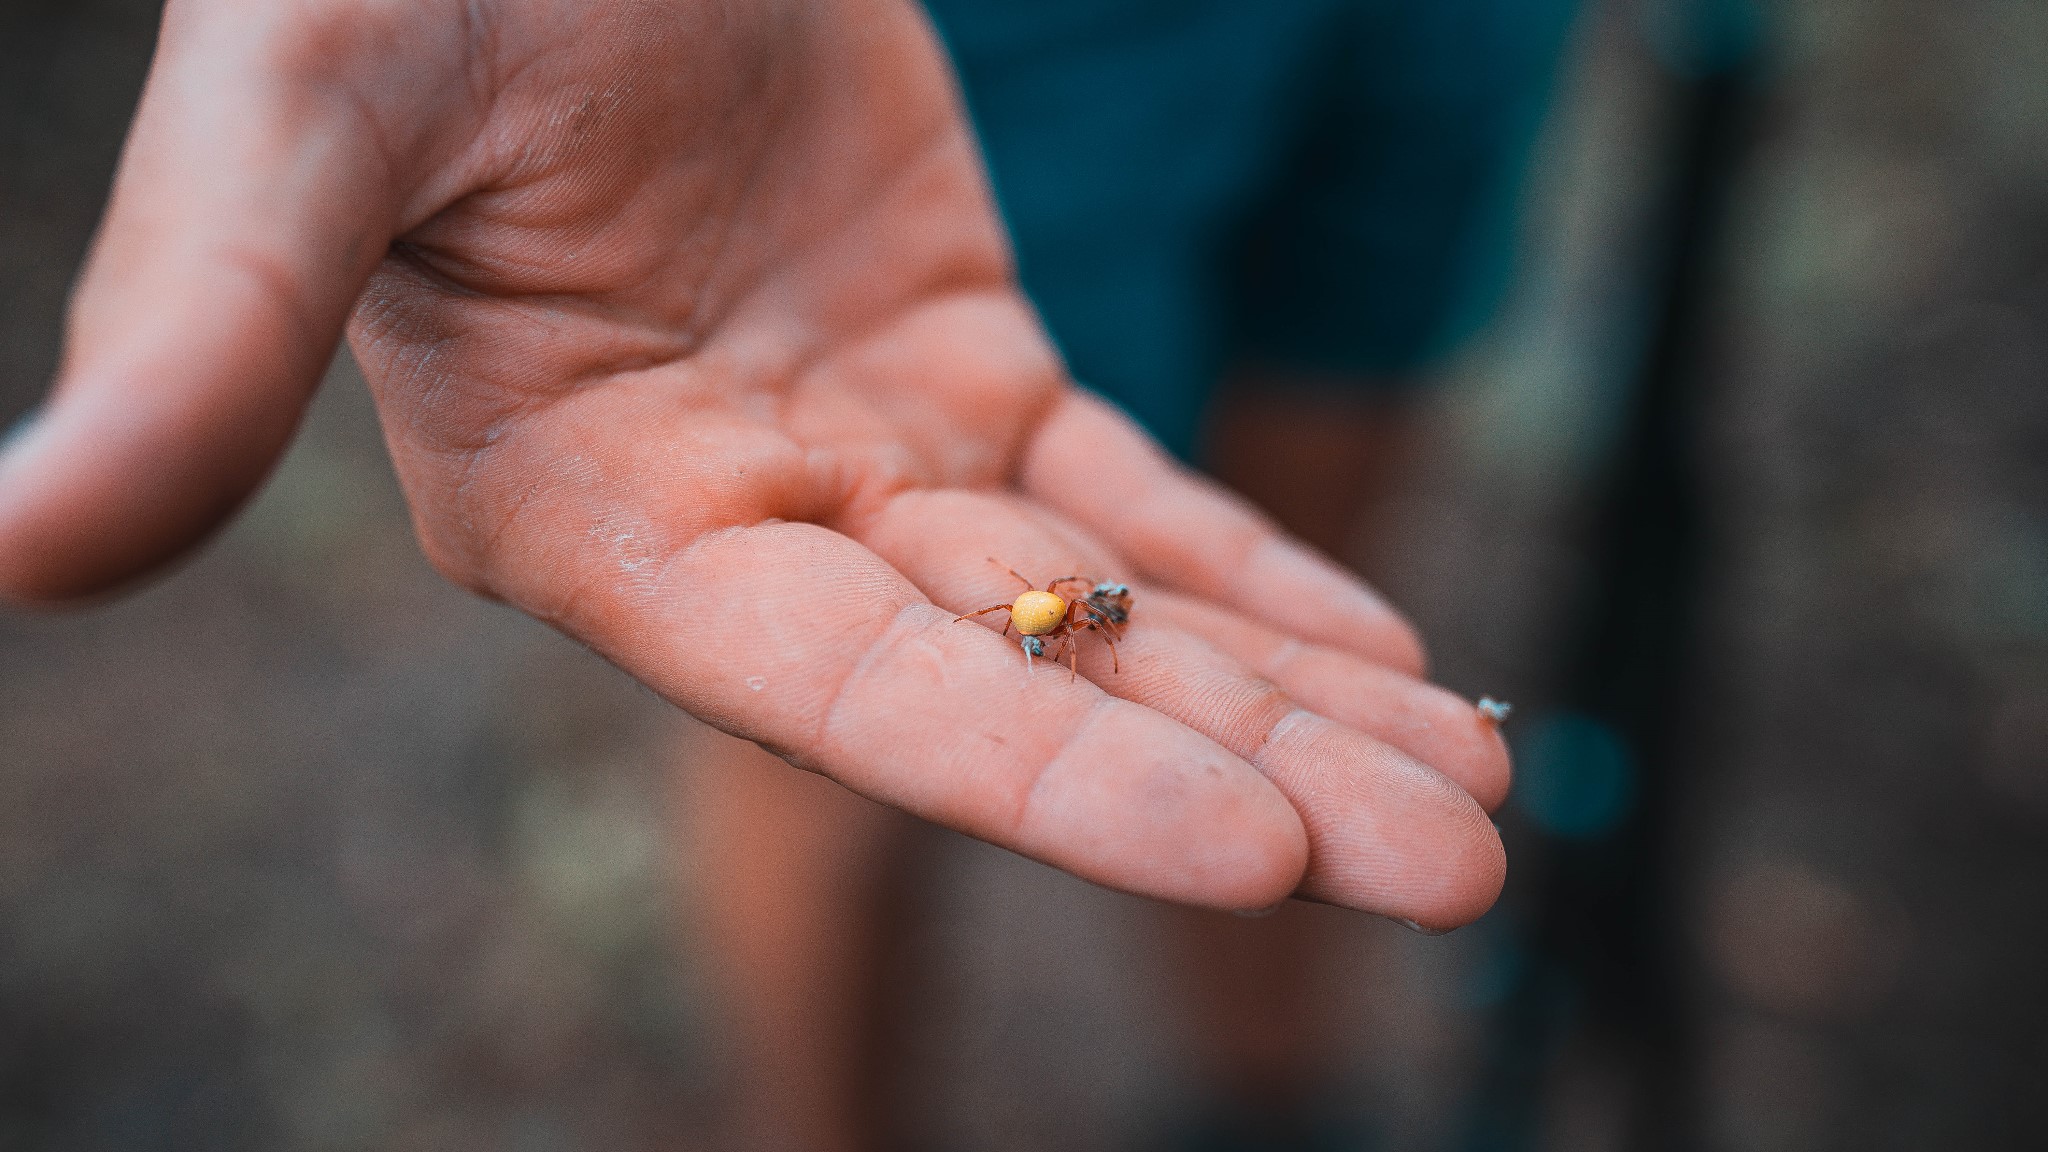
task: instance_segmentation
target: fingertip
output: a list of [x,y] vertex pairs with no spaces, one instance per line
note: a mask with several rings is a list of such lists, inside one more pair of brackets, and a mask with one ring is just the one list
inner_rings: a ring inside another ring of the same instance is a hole
[[1277,791],[1269,788],[1263,794],[1270,800],[1232,823],[1228,834],[1215,842],[1198,863],[1188,869],[1185,889],[1162,892],[1165,899],[1231,912],[1251,912],[1270,908],[1288,899],[1302,884],[1310,862],[1309,836],[1298,814]]
[[20,524],[21,516],[15,509],[25,495],[36,447],[36,433],[41,426],[41,408],[32,409],[10,425],[0,440],[0,604],[19,609],[49,607],[62,596],[54,596],[46,573],[39,570],[39,551],[32,546],[33,532]]
[[1246,859],[1240,867],[1225,871],[1233,883],[1218,893],[1213,905],[1231,911],[1258,911],[1276,906],[1301,887],[1310,861],[1309,835],[1299,814],[1278,790],[1268,787],[1260,793],[1264,799],[1254,835],[1247,836]]
[[1513,777],[1512,751],[1497,725],[1477,715],[1476,711],[1470,721],[1474,754],[1471,759],[1473,770],[1468,789],[1474,798],[1489,815],[1499,810],[1511,792]]
[[[1498,809],[1509,794],[1512,776],[1511,752],[1496,725],[1484,720],[1471,702],[1448,690],[1389,669],[1356,666],[1363,682],[1375,686],[1365,701],[1353,700],[1352,715],[1338,714],[1336,718],[1359,727],[1388,742],[1454,782],[1488,814]],[[1313,685],[1314,691],[1302,694],[1310,699],[1329,694],[1328,685]]]
[[1492,908],[1504,888],[1507,866],[1505,849],[1492,823],[1483,819],[1466,834],[1442,838],[1428,862],[1411,862],[1398,882],[1361,888],[1352,877],[1313,874],[1300,895],[1315,901],[1367,911],[1396,920],[1431,935],[1442,934],[1476,921]]
[[1482,816],[1458,842],[1459,849],[1445,870],[1441,886],[1417,901],[1410,919],[1431,930],[1448,931],[1476,921],[1494,906],[1504,888],[1507,871],[1506,851],[1497,827]]
[[74,539],[83,525],[77,509],[62,510],[50,464],[51,423],[38,408],[11,427],[0,451],[0,602],[20,610],[52,610],[90,599],[110,582],[104,575],[106,561],[81,556]]
[[1493,906],[1505,886],[1507,863],[1505,848],[1498,828],[1471,797],[1461,793],[1450,797],[1431,822],[1432,851],[1415,859],[1407,884],[1390,900],[1388,914],[1439,933],[1475,922]]
[[1477,918],[1498,896],[1505,874],[1505,858],[1497,829],[1475,800],[1459,784],[1396,748],[1311,713],[1297,712],[1281,723],[1255,761],[1301,808],[1314,848],[1304,892],[1319,900],[1433,927],[1451,927]]
[[1427,676],[1428,660],[1419,632],[1401,613],[1359,579],[1323,555],[1288,537],[1271,535],[1245,559],[1243,585],[1257,591],[1259,613],[1303,637],[1348,650],[1419,679]]

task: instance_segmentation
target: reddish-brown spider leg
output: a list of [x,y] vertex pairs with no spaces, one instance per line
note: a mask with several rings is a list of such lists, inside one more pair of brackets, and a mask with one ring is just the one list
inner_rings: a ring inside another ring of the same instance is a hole
[[993,612],[1009,610],[1013,605],[1007,604],[1000,604],[956,617],[954,622],[960,622]]
[[1056,663],[1065,656],[1070,668],[1070,682],[1077,678],[1077,646],[1074,641],[1074,634],[1070,625],[1063,625],[1060,631],[1054,633],[1061,638],[1062,646],[1051,658]]
[[1095,626],[1101,634],[1112,655],[1113,667],[1113,673],[1120,673],[1120,663],[1117,652],[1116,644],[1113,634],[1107,627],[1097,624]]
[[1035,584],[1029,579],[1024,577],[1013,568],[1007,566],[993,557],[987,557],[987,562],[1003,568],[1006,572],[1017,579],[1028,589],[1035,589]]
[[1101,632],[1110,645],[1114,655],[1114,639],[1119,635],[1121,626],[1092,605],[1083,600],[1078,600],[1073,603],[1077,609],[1086,613],[1087,617],[1077,627],[1093,628]]
[[1070,601],[1060,625],[1051,635],[1058,636],[1061,641],[1061,649],[1051,657],[1056,664],[1062,656],[1067,656],[1070,667],[1070,682],[1078,675],[1073,656],[1074,642],[1073,615],[1077,601]]
[[1091,629],[1099,633],[1112,654],[1113,673],[1120,673],[1120,664],[1112,627],[1102,620],[1091,615],[1091,617],[1071,626],[1073,631],[1077,633],[1082,630]]
[[1046,586],[1045,591],[1052,593],[1062,584],[1071,583],[1087,584],[1092,586],[1095,582],[1092,578],[1078,575],[1060,578],[1051,582]]

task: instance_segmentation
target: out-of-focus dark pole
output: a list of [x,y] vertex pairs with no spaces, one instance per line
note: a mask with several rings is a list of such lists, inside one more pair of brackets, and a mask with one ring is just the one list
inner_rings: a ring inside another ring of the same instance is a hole
[[1541,1140],[1550,1067],[1570,1042],[1587,1042],[1605,1053],[1623,1088],[1629,1146],[1649,1152],[1682,1152],[1699,1144],[1686,954],[1677,901],[1679,771],[1694,767],[1678,744],[1697,677],[1699,598],[1705,544],[1696,433],[1716,317],[1717,277],[1730,183],[1746,149],[1758,63],[1758,19],[1745,0],[1667,0],[1639,12],[1661,73],[1669,160],[1640,258],[1642,357],[1629,391],[1622,435],[1599,490],[1587,582],[1573,633],[1580,641],[1561,677],[1560,708],[1583,719],[1617,750],[1632,794],[1628,815],[1593,836],[1532,836],[1539,880],[1510,914],[1517,974],[1495,1024],[1497,1041],[1468,1148],[1478,1150],[1535,1148]]

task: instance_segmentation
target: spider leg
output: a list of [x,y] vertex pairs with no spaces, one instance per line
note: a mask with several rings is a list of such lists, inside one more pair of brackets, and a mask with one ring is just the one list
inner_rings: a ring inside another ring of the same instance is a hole
[[1070,583],[1079,583],[1088,584],[1092,586],[1094,582],[1091,578],[1083,576],[1068,576],[1050,582],[1046,587],[1046,592],[1054,592],[1059,585]]
[[1077,675],[1074,658],[1075,645],[1074,632],[1069,622],[1064,624],[1052,634],[1060,638],[1061,648],[1052,655],[1051,659],[1057,664],[1064,656],[1070,664],[1070,681]]
[[1093,627],[1101,631],[1107,636],[1114,636],[1120,634],[1121,624],[1102,610],[1084,601],[1077,601],[1090,616],[1086,626]]
[[987,557],[988,562],[1004,568],[1004,570],[1024,584],[1027,589],[1035,589],[1034,583],[1020,574],[1014,569],[1002,564],[1002,562],[992,557]]
[[1098,628],[1102,632],[1102,636],[1112,655],[1113,665],[1113,673],[1120,673],[1120,662],[1118,658],[1115,639],[1113,633],[1107,628]]
[[1000,604],[956,617],[954,622],[959,622],[997,611],[1004,611],[1011,608],[1011,604]]
[[1096,615],[1079,623],[1074,630],[1094,630],[1101,634],[1112,655],[1113,673],[1120,673],[1120,660],[1116,650],[1113,626]]

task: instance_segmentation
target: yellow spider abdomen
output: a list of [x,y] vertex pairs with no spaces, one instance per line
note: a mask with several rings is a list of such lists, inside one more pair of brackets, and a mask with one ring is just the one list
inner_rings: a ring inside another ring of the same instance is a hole
[[1043,636],[1057,630],[1067,615],[1068,602],[1056,594],[1040,591],[1027,591],[1017,597],[1010,609],[1012,623],[1024,636]]

